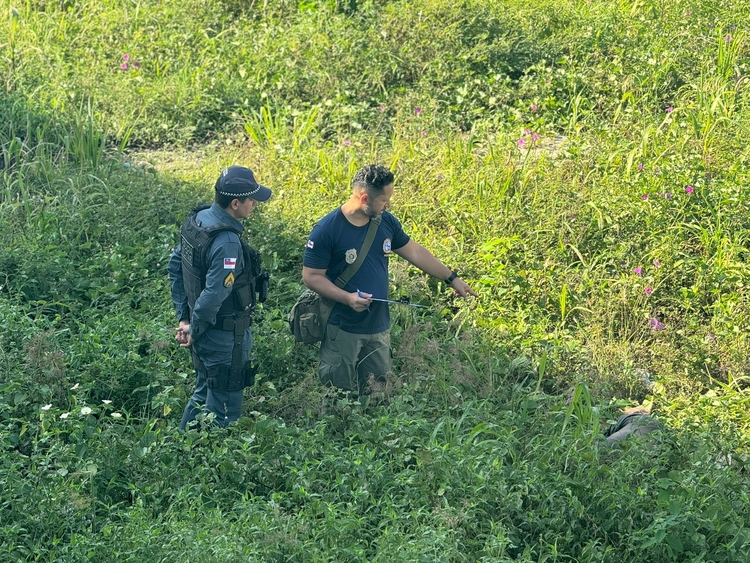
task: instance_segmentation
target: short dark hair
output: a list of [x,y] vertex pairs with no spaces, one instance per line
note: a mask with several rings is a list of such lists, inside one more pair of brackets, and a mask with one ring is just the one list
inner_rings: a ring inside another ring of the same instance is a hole
[[351,187],[363,189],[369,194],[374,195],[380,195],[383,191],[385,187],[394,182],[394,174],[387,168],[381,165],[373,164],[368,164],[360,169],[353,178]]
[[214,202],[223,209],[227,209],[231,204],[234,199],[238,199],[242,204],[250,196],[244,196],[242,197],[225,195],[215,191],[215,195]]

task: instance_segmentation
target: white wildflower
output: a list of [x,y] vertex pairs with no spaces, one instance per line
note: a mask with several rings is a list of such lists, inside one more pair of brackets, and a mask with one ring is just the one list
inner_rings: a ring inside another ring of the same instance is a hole
[[122,414],[118,412],[114,412],[110,415],[114,418],[121,418],[122,416]]
[[75,390],[79,387],[80,383],[76,383],[72,388],[71,386],[71,390]]
[[103,403],[107,405],[112,403],[112,400],[106,399],[105,399],[101,401],[103,402]]
[[68,412],[64,413],[63,412],[60,416],[61,419],[66,419],[71,414]]
[[83,415],[87,415],[91,414],[92,410],[91,408],[86,406],[81,408],[81,414]]
[[52,406],[52,404],[47,404],[42,407],[41,406],[41,410],[45,411],[49,410]]

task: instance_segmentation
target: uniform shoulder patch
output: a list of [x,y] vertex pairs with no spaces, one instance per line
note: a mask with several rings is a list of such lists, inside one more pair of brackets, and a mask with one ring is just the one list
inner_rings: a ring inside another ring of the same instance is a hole
[[235,281],[235,278],[233,272],[230,272],[225,278],[223,283],[224,287],[229,287],[233,285]]

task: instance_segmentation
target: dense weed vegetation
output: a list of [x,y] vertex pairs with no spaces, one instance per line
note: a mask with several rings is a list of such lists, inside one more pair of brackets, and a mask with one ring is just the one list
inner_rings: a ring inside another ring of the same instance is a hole
[[[3,0],[0,23],[4,89],[0,99],[0,425],[0,552],[2,561],[262,561],[495,562],[750,561],[748,338],[748,146],[750,122],[746,1],[577,1],[317,0],[219,1]],[[301,287],[301,258],[306,235],[318,217],[345,200],[353,171],[371,161],[386,163],[398,173],[394,209],[408,231],[477,288],[482,298],[460,303],[442,286],[401,262],[392,263],[392,295],[408,295],[429,310],[393,309],[395,374],[364,404],[332,399],[316,383],[316,352],[291,341],[284,319]],[[272,274],[271,296],[258,316],[254,338],[262,376],[246,393],[246,415],[227,433],[203,427],[182,435],[175,430],[193,380],[189,357],[175,345],[165,265],[186,211],[207,198],[219,169],[233,163],[251,166],[276,194],[249,223],[250,237]],[[612,451],[600,434],[622,406],[651,404],[667,430]]]

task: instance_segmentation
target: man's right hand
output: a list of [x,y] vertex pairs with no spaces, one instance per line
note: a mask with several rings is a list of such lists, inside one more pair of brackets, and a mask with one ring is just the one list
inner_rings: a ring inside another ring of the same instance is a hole
[[354,311],[358,312],[362,312],[369,309],[369,307],[372,302],[371,298],[372,294],[365,293],[360,291],[355,292],[348,294],[348,304]]

